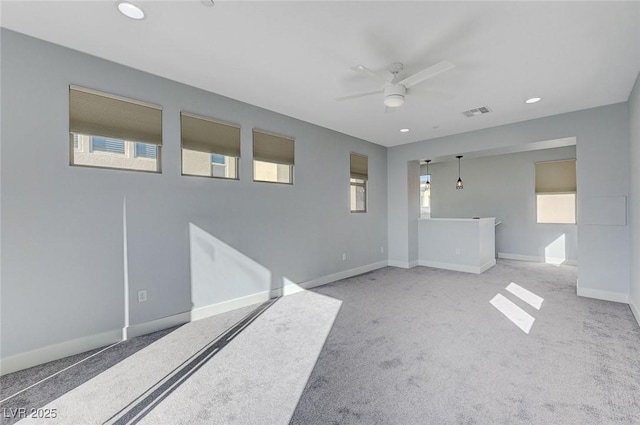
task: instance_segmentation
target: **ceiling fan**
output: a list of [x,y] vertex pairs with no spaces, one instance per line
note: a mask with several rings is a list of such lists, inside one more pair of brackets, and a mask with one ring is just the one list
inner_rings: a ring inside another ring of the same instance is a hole
[[390,80],[362,65],[358,65],[351,68],[352,70],[381,84],[382,88],[375,91],[340,97],[335,100],[342,101],[383,93],[386,111],[391,111],[404,104],[405,96],[415,92],[419,92],[423,94],[446,98],[451,96],[441,93],[432,91],[418,90],[413,87],[439,74],[449,70],[455,67],[456,65],[446,60],[440,62],[401,80],[399,74],[404,69],[404,65],[399,62],[392,63],[387,70],[393,75]]

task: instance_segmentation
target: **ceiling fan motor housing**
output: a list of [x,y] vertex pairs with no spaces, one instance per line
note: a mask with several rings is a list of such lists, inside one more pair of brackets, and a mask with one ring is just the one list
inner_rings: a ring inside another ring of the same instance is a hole
[[403,85],[397,84],[389,85],[385,86],[384,93],[384,102],[385,106],[390,107],[396,107],[401,106],[404,102],[406,91],[406,87]]

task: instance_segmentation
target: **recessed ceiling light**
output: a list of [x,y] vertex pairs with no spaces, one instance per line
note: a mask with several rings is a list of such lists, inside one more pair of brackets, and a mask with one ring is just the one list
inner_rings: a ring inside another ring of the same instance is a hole
[[401,131],[399,132],[405,133],[409,132],[409,129],[408,128],[404,128],[399,130]]
[[530,104],[536,103],[543,99],[539,97],[534,97],[526,100],[525,103]]
[[132,19],[136,20],[140,20],[144,18],[145,14],[143,10],[139,7],[129,2],[124,1],[117,3],[118,10],[124,15]]

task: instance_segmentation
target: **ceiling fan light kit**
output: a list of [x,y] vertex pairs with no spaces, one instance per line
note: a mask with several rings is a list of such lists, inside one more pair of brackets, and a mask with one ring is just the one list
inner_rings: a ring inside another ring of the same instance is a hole
[[[444,60],[438,63],[409,76],[402,79],[399,75],[404,69],[403,63],[395,62],[388,67],[388,71],[392,74],[392,78],[389,79],[361,65],[354,66],[350,69],[374,81],[384,86],[376,91],[341,97],[336,99],[338,101],[348,100],[378,94],[382,92],[384,96],[383,103],[388,108],[396,108],[403,105],[407,94],[408,89],[455,67],[455,65],[447,60]],[[438,95],[438,92],[432,92],[431,95]],[[416,89],[411,90],[412,94]]]
[[406,88],[401,85],[395,84],[386,86],[384,90],[384,105],[391,108],[400,106],[404,104],[405,97],[406,93]]

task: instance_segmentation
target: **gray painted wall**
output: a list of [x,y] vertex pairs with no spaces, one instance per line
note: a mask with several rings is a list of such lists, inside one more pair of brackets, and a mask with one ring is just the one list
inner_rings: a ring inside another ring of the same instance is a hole
[[431,211],[432,217],[470,218],[475,216],[482,217],[493,217],[502,222],[496,229],[496,248],[498,252],[541,259],[545,257],[545,248],[564,235],[565,258],[570,261],[577,261],[577,226],[562,224],[536,224],[535,171],[534,162],[573,158],[576,158],[576,146],[566,147],[469,159],[461,158],[461,172],[464,185],[464,190],[457,190],[454,185],[458,177],[458,161],[450,162],[432,163],[428,169],[432,176],[431,199]]
[[634,304],[637,321],[640,323],[640,74],[639,74],[629,100],[630,128],[631,186],[630,218],[631,226],[631,282],[630,301]]
[[[283,277],[301,282],[386,260],[387,232],[386,148],[291,118],[3,29],[1,40],[2,127],[1,188],[2,357],[123,327],[125,277],[123,223],[126,202],[128,269],[126,273],[130,286],[131,325],[137,324],[191,310],[193,304],[200,306],[203,300],[194,300],[191,293],[190,244],[190,223],[201,230],[269,270],[271,288],[281,286]],[[163,105],[163,131],[162,174],[73,167],[69,166],[68,129],[68,84],[74,84]],[[179,112],[184,110],[241,124],[240,182],[180,176],[180,137]],[[251,131],[254,127],[296,137],[295,186],[252,182]],[[370,175],[367,214],[349,213],[349,152],[368,155]],[[225,288],[225,298],[245,295],[247,287],[236,287],[234,280],[221,280],[212,272],[210,285]],[[139,304],[135,301],[137,290],[148,289],[148,302]],[[198,285],[208,279],[198,269]],[[210,291],[203,291],[209,299],[220,300]]]
[[408,264],[412,259],[409,254],[415,241],[409,239],[407,230],[413,223],[407,223],[409,196],[418,196],[417,192],[403,190],[406,185],[408,161],[496,149],[513,151],[532,143],[576,136],[578,200],[578,256],[580,263],[578,270],[579,286],[598,294],[627,298],[629,291],[630,252],[629,226],[610,226],[581,224],[581,203],[590,198],[602,196],[620,196],[629,197],[630,171],[629,146],[629,109],[626,103],[612,105],[501,126],[389,148],[388,153],[388,203],[389,261],[393,264]]

